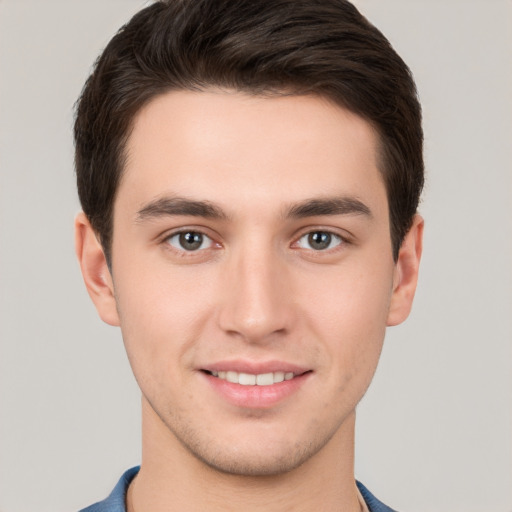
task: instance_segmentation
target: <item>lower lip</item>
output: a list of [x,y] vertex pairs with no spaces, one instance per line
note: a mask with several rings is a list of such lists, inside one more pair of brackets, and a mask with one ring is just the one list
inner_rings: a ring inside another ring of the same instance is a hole
[[249,385],[249,386],[231,383],[226,380],[215,377],[207,373],[203,373],[204,376],[215,391],[224,399],[231,404],[241,408],[262,409],[266,409],[271,408],[292,395],[297,392],[307,379],[312,375],[310,371],[289,380],[267,386]]

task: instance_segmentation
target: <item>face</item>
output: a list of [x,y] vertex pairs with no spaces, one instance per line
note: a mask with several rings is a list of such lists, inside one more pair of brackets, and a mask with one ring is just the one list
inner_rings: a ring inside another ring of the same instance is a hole
[[413,297],[400,298],[401,281],[407,273],[393,262],[386,192],[376,156],[377,137],[370,125],[359,117],[314,96],[265,98],[224,91],[191,92],[177,91],[157,97],[137,115],[127,146],[128,160],[115,203],[111,291],[116,308],[96,302],[103,319],[121,326],[128,357],[143,394],[145,421],[157,423],[166,431],[170,442],[178,442],[190,456],[224,472],[258,475],[282,473],[309,460],[335,441],[352,420],[355,408],[371,381],[381,351],[386,325],[401,321]]

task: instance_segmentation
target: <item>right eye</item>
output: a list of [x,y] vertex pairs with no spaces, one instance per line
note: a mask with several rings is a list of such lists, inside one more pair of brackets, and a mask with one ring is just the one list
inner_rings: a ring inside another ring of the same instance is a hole
[[213,241],[206,235],[200,232],[194,231],[182,231],[169,236],[166,240],[172,247],[180,251],[192,252],[210,248],[213,246]]

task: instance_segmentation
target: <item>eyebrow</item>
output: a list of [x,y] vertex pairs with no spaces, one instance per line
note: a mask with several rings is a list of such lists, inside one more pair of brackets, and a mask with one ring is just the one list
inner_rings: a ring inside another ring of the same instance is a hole
[[[182,197],[166,197],[157,199],[146,204],[137,212],[136,220],[140,222],[165,216],[190,216],[221,220],[227,219],[228,215],[218,206],[208,201],[190,199]],[[372,218],[371,209],[358,199],[353,197],[333,197],[331,198],[316,198],[293,204],[284,212],[284,218],[292,218],[297,219],[309,217],[331,215],[362,215]]]
[[141,221],[166,216],[188,216],[201,217],[213,219],[226,219],[227,215],[221,208],[208,201],[203,201],[193,200],[181,197],[165,197],[150,202],[143,206],[137,213],[136,221]]
[[355,197],[334,197],[330,198],[322,198],[307,200],[291,206],[285,213],[285,217],[294,218],[300,218],[330,215],[363,215],[372,218],[373,216],[369,207]]

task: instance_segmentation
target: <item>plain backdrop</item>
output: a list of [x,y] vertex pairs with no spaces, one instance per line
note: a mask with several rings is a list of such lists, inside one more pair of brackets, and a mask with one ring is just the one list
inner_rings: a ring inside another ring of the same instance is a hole
[[[504,0],[358,0],[361,11],[384,32],[415,73],[424,109],[428,179],[421,210],[426,219],[425,250],[416,302],[411,318],[402,326],[389,329],[378,373],[358,412],[356,475],[382,500],[397,509],[410,512],[512,512],[512,68],[512,1]],[[86,293],[74,255],[72,224],[79,207],[74,184],[71,129],[73,105],[96,57],[117,29],[145,3],[139,0],[0,0],[0,512],[55,512],[76,510],[106,496],[124,470],[140,461],[140,397],[125,356],[119,331],[101,323]]]

